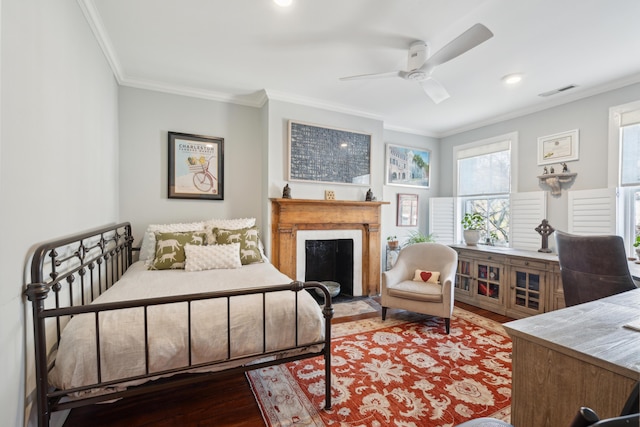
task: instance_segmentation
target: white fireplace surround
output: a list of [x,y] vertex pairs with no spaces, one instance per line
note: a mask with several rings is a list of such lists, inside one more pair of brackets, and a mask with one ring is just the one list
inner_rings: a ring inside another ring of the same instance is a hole
[[298,230],[296,242],[296,280],[305,282],[306,264],[305,260],[306,254],[306,240],[326,240],[349,239],[353,239],[353,296],[362,296],[362,230]]

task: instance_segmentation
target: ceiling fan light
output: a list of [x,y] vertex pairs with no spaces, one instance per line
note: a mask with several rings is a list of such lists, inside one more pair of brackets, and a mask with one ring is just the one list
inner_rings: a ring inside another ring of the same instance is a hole
[[514,85],[520,82],[521,82],[522,78],[523,78],[523,74],[519,73],[514,73],[503,76],[501,79],[506,85]]

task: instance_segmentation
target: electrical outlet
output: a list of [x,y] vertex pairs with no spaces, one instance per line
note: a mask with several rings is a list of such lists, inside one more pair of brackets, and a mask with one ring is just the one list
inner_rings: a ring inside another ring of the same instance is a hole
[[325,200],[335,200],[335,192],[331,190],[325,190]]

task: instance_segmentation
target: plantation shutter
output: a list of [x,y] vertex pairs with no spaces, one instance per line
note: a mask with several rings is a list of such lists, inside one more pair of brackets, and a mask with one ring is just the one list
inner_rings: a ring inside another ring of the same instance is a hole
[[456,198],[452,197],[443,197],[435,198],[433,197],[429,199],[429,233],[432,234],[436,242],[446,244],[452,244],[457,243],[456,234]]
[[515,249],[530,250],[537,251],[541,246],[541,237],[534,229],[547,217],[546,194],[543,190],[534,192],[516,193],[510,194],[510,246]]
[[568,191],[568,232],[579,235],[622,235],[619,224],[623,222],[618,220],[622,210],[619,204],[620,200],[617,188],[607,188],[603,189],[587,190]]

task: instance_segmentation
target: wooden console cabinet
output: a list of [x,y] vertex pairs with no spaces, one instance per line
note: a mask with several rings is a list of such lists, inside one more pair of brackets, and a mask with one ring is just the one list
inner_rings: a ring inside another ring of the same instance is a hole
[[451,245],[458,253],[458,266],[455,285],[455,298],[460,301],[514,318],[521,318],[565,307],[557,255],[489,246]]

